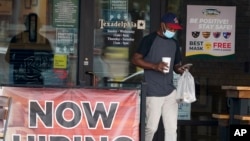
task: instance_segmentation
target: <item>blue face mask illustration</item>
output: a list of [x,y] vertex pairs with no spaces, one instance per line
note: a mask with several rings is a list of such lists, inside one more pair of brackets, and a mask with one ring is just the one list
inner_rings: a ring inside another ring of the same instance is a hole
[[164,33],[163,31],[163,35],[167,38],[173,38],[175,34],[176,33],[168,30],[167,29]]

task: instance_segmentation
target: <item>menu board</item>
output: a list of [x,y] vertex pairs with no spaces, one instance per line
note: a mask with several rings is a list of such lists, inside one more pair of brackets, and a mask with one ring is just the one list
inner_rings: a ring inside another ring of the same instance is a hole
[[53,52],[48,50],[32,50],[24,49],[12,49],[10,53],[11,58],[10,62],[12,67],[13,67],[13,83],[16,84],[40,84],[44,84],[43,72],[45,72],[50,69],[52,69],[53,56]]
[[78,24],[78,13],[79,9],[78,4],[79,6],[79,1],[77,0],[53,0],[53,26],[56,27],[62,27],[76,28]]

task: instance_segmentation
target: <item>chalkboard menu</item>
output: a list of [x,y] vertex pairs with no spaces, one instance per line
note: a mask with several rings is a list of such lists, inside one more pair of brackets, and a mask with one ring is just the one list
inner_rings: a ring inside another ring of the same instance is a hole
[[52,69],[53,59],[53,55],[52,51],[46,50],[36,50],[18,49],[12,49],[10,52],[10,65],[12,66],[13,74],[13,83],[16,84],[42,84],[44,83],[44,79],[42,75],[42,72]]

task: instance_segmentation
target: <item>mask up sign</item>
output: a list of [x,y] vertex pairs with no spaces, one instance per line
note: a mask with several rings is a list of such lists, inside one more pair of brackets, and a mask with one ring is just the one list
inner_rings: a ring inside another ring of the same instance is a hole
[[233,57],[235,53],[235,30],[236,10],[236,6],[211,6],[191,5],[187,5],[187,12],[186,45],[186,56],[199,57],[204,57],[209,58],[207,57],[228,58]]

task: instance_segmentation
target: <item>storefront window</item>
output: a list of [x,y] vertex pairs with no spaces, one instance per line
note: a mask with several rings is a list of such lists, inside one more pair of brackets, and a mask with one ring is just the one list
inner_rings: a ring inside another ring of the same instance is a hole
[[143,36],[149,32],[149,19],[150,21],[149,13],[150,11],[149,0],[144,1],[140,0],[97,0],[95,8],[96,16],[96,23],[94,31],[95,32],[94,53],[94,72],[97,76],[99,81],[99,85],[102,86],[105,80],[121,81],[129,75],[138,71],[135,67],[130,65],[130,59],[132,54],[136,49],[138,45],[140,40]]
[[79,0],[52,0],[54,1],[46,0],[0,0],[0,57],[1,55],[0,79],[1,85],[49,85],[60,85],[76,85],[77,57],[77,48],[78,44],[77,40],[78,36],[78,11]]

